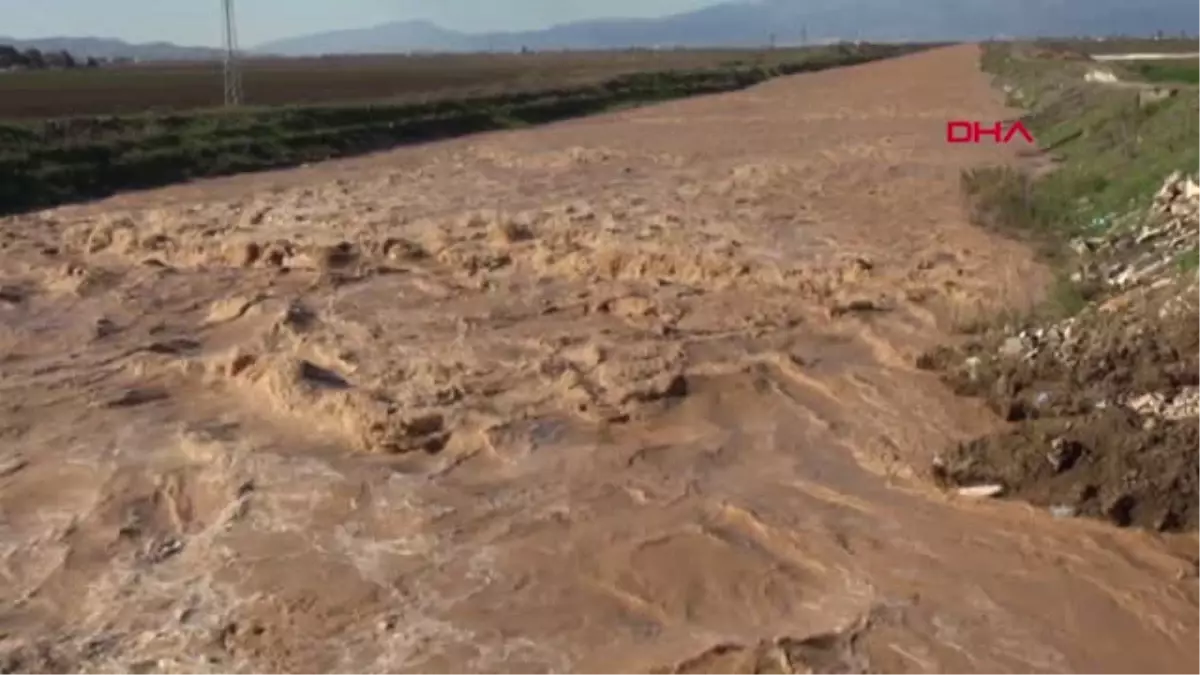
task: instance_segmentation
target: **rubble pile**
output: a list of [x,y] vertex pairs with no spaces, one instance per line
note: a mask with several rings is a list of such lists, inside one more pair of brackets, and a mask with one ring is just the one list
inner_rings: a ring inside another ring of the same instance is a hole
[[1196,247],[1200,228],[1200,185],[1194,179],[1177,172],[1169,176],[1155,196],[1147,218],[1134,219],[1131,226],[1118,226],[1101,236],[1076,238],[1071,243],[1072,249],[1083,258],[1080,269],[1072,275],[1072,281],[1079,282],[1098,280],[1108,287],[1121,290],[1149,283],[1162,283],[1164,274],[1173,270],[1180,255]]
[[[1121,333],[1126,344],[1151,335],[1148,319],[1166,320],[1195,314],[1200,279],[1194,275],[1184,278],[1178,275],[1180,254],[1195,249],[1200,238],[1200,184],[1193,178],[1177,172],[1170,175],[1155,195],[1147,214],[1133,214],[1101,236],[1075,239],[1070,243],[1080,258],[1080,269],[1071,278],[1077,282],[1095,278],[1103,281],[1102,297],[1079,314],[1059,321],[1024,327],[1000,336],[991,359],[1031,362],[1048,358],[1061,364],[1069,371],[1075,371],[1088,355],[1104,351],[1097,338],[1111,345],[1116,343],[1100,333]],[[965,364],[973,374],[980,370],[981,356],[972,356]]]
[[1192,387],[1181,388],[1171,396],[1158,392],[1152,392],[1127,398],[1123,403],[1128,407],[1144,417],[1151,419],[1179,420],[1187,418],[1194,418],[1200,415],[1200,388]]

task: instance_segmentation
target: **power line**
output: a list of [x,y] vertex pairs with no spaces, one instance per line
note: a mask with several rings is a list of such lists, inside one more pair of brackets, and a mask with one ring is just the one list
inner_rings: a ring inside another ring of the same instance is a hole
[[226,106],[237,106],[241,104],[243,99],[241,69],[237,38],[234,0],[222,0],[223,20],[223,33],[224,59],[223,66],[224,88],[224,101]]

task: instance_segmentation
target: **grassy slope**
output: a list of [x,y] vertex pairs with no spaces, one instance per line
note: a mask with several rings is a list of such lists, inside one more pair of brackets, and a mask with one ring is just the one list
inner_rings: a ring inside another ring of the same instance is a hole
[[865,62],[921,49],[916,45],[867,45],[813,49],[803,59],[792,63],[622,75],[597,84],[425,102],[292,107],[250,108],[232,111],[203,111],[96,118],[58,119],[0,124],[0,214],[105,196],[120,190],[153,187],[191,179],[283,167],[482,131],[543,123],[637,104],[744,88],[779,75]]
[[981,215],[992,223],[1044,235],[1059,241],[1093,227],[1103,227],[1117,216],[1146,205],[1167,174],[1177,170],[1194,173],[1200,160],[1197,91],[1185,87],[1175,96],[1149,105],[1140,104],[1138,90],[1084,82],[1082,76],[1091,66],[1085,62],[1057,61],[1025,58],[1019,45],[989,44],[983,66],[1011,90],[1014,102],[1030,112],[1024,119],[1042,147],[1057,161],[1057,169],[1034,181],[1015,169],[986,168],[969,172],[964,178],[968,191],[982,198]]
[[[1051,261],[1060,260],[1066,242],[1075,235],[1100,233],[1124,215],[1146,207],[1166,176],[1176,170],[1194,174],[1200,161],[1200,114],[1195,88],[1183,87],[1176,96],[1146,105],[1140,103],[1138,89],[1083,82],[1083,75],[1095,65],[1085,62],[1032,57],[1024,45],[992,43],[986,50],[982,66],[1010,91],[1013,103],[1031,112],[1023,119],[1042,147],[1056,162],[1055,169],[1035,179],[1025,171],[1008,167],[987,167],[964,172],[963,184],[974,205],[976,220],[983,226],[1001,229],[1037,241]],[[1064,275],[1054,288],[1044,312],[1061,315],[1075,313],[1091,296],[1091,290],[1071,283]],[[1189,268],[1191,255],[1180,261],[1183,268]]]

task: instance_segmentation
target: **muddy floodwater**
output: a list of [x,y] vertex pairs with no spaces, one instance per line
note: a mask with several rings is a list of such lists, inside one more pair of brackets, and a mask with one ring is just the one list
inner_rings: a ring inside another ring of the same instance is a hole
[[0,663],[8,670],[402,672],[1197,672],[1196,537],[1159,537],[1007,502],[950,498],[931,489],[922,472],[936,453],[1001,425],[981,402],[957,397],[913,361],[969,318],[1036,301],[1051,276],[1025,247],[969,225],[958,187],[963,167],[1017,160],[1011,146],[944,143],[946,119],[1006,120],[1012,115],[977,67],[978,49],[965,45],[862,66],[788,77],[750,89],[525,130],[490,134],[276,173],[208,181],[0,221]]

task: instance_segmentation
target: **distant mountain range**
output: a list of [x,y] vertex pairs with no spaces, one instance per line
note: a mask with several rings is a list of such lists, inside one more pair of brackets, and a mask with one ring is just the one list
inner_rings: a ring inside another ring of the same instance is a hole
[[[487,33],[466,33],[446,29],[427,21],[402,21],[367,28],[324,32],[270,42],[253,49],[253,53],[292,56],[344,54],[542,50],[720,46],[737,47],[766,45],[773,39],[780,45],[842,40],[905,41],[975,40],[1014,37],[1135,35],[1148,36],[1158,31],[1194,33],[1200,20],[1197,0],[745,0],[712,5],[698,10],[652,19],[605,19],[574,22],[537,30]],[[219,58],[220,50],[159,43],[131,45],[118,40],[91,38],[55,38],[13,41],[0,36],[0,43],[46,50],[66,50],[77,56],[125,57],[143,60],[190,60]]]
[[907,41],[976,40],[987,38],[1126,34],[1147,36],[1158,30],[1176,32],[1183,28],[1194,34],[1200,19],[1196,0],[758,0],[717,4],[697,10],[654,19],[615,19],[580,21],[539,30],[474,34],[451,31],[425,21],[398,22],[363,29],[326,32],[262,44],[257,51],[296,56],[339,53],[375,53],[405,51],[516,51],[523,47],[534,50],[685,46],[755,46],[768,44],[773,35],[778,44],[842,40]]

